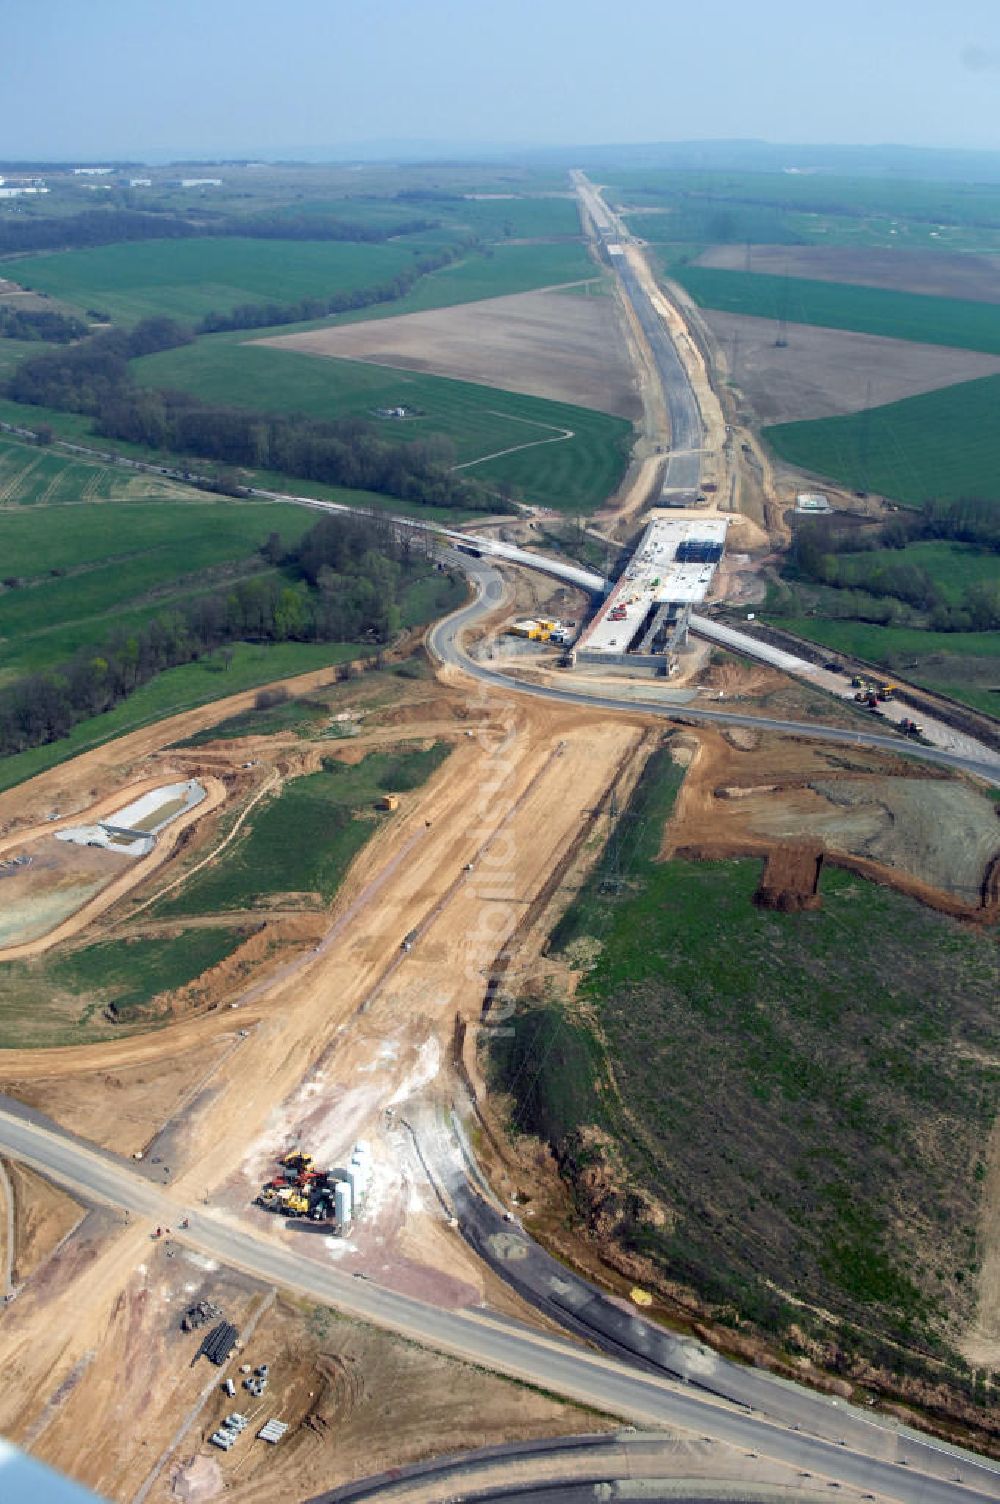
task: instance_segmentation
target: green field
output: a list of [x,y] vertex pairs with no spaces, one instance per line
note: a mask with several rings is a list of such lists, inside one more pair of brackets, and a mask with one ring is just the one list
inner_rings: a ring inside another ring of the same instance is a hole
[[568,242],[555,244],[497,244],[485,255],[476,255],[428,274],[403,298],[341,315],[327,322],[335,324],[350,323],[394,316],[530,291],[538,288],[600,278],[600,270],[582,243]]
[[[434,245],[453,243],[454,237],[435,232],[432,236],[379,244],[241,239],[236,237],[136,242],[17,258],[6,266],[10,277],[23,285],[49,294],[82,313],[91,308],[109,314],[115,322],[128,324],[159,314],[192,323],[211,311],[227,311],[241,304],[271,302],[291,304],[301,299],[378,285],[411,268],[415,258]],[[598,275],[583,244],[570,241],[556,244],[501,244],[424,277],[406,298],[344,316],[354,318],[444,306]]]
[[5,267],[12,279],[29,288],[46,292],[83,312],[90,308],[109,313],[114,321],[129,324],[157,314],[194,322],[210,311],[227,311],[240,304],[266,302],[293,303],[304,297],[326,295],[385,282],[412,265],[415,251],[404,243],[370,244],[225,238],[134,242],[20,258]]
[[1000,354],[1000,304],[929,296],[852,284],[676,264],[669,272],[701,306],[730,313],[859,332],[899,339]]
[[[972,585],[1000,580],[1000,554],[966,544],[946,541],[918,541],[907,544],[906,549],[889,551],[888,560],[918,567],[927,573],[949,603],[958,604],[967,588]],[[840,576],[847,585],[864,587],[865,561],[873,558],[868,554],[854,555],[846,554],[839,557]],[[851,576],[854,570],[859,574],[857,580]],[[884,551],[875,557],[886,558]]]
[[837,1346],[864,1352],[889,1368],[923,1372],[923,1354],[953,1365],[949,1378],[971,1390],[968,1374],[954,1359],[955,1339],[973,1308],[977,1216],[984,1148],[995,1113],[998,963],[995,937],[964,928],[891,891],[830,868],[823,873],[821,911],[791,914],[759,909],[752,900],[762,870],[758,861],[659,861],[661,827],[680,777],[664,751],[653,756],[621,827],[620,856],[607,852],[553,937],[553,946],[585,974],[574,1003],[526,1007],[492,1045],[498,1083],[513,1093],[513,1125],[547,1137],[584,1205],[587,1181],[600,1188],[600,1217],[627,1246],[652,1258],[667,1278],[695,1288],[727,1324],[749,1321],[778,1334],[793,1353],[810,1337],[832,1335],[821,1313],[832,1310]]
[[501,242],[506,239],[581,237],[581,226],[575,196],[560,196],[525,197],[521,196],[469,199],[457,204],[449,200],[430,201],[420,210],[432,218],[441,217],[449,228],[470,230],[484,240]]
[[[119,1037],[132,1026],[151,1027],[157,1019],[137,1016],[159,994],[182,987],[229,954],[244,939],[238,928],[194,928],[172,938],[155,937],[96,944],[27,962],[10,962],[0,965],[0,1048],[52,1047]],[[106,1006],[113,1003],[121,1021],[115,1025],[101,1016]]]
[[419,787],[446,759],[450,749],[442,743],[425,750],[370,754],[354,767],[327,759],[321,771],[285,784],[279,796],[260,806],[222,856],[154,909],[162,917],[213,913],[254,908],[281,894],[317,894],[326,902],[332,898],[354,856],[379,826],[394,816],[375,811],[376,800],[389,791],[402,792]]
[[[0,517],[11,507],[31,506],[37,503],[62,504],[111,500],[138,501],[144,498],[191,497],[199,494],[179,483],[159,476],[138,474],[129,470],[68,456],[55,449],[44,447],[0,433]],[[8,403],[2,418],[29,427],[47,421],[39,409]],[[85,435],[88,421],[76,415],[65,415],[75,420],[73,438]]]
[[[71,459],[57,448],[47,452],[45,458],[36,465],[40,451],[37,445],[0,434],[0,485],[7,497],[7,505],[116,499],[203,497],[205,492],[164,477],[140,473],[95,461]],[[464,509],[426,506],[378,493],[364,492],[258,469],[240,471],[240,478],[247,484],[281,493],[339,501],[370,511],[387,511],[429,520],[464,521],[482,514]],[[149,464],[161,464],[179,470],[186,462],[177,455],[95,435],[88,416],[16,403],[0,398],[0,420],[28,428],[43,424],[50,427],[58,440],[116,453]],[[210,474],[216,467],[210,462],[193,458],[189,461],[194,474]],[[4,461],[9,444],[17,447]]]
[[[674,210],[703,225],[715,218],[715,232],[707,238],[728,241],[752,239],[779,244],[793,236],[807,242],[911,246],[956,250],[989,250],[996,246],[1000,229],[1000,190],[995,183],[935,182],[884,177],[711,170],[614,170],[602,177],[612,182],[608,201],[618,205]],[[664,240],[705,239],[701,234],[664,234]],[[630,226],[641,235],[643,216],[634,216]]]
[[1000,500],[1000,375],[959,384],[852,415],[776,425],[763,429],[764,437],[778,456],[794,466],[832,479],[852,489],[867,490],[919,506],[931,499],[956,500],[966,498]]
[[192,663],[164,671],[110,711],[78,723],[65,738],[0,759],[0,790],[7,789],[87,750],[152,723],[230,695],[288,677],[307,673],[363,656],[367,651],[356,644],[282,642],[266,644],[235,644],[229,667],[220,655],[213,655]]
[[[397,441],[442,435],[453,443],[457,462],[464,463],[511,447],[532,444],[522,452],[487,461],[465,472],[474,478],[520,486],[527,501],[567,511],[587,511],[599,506],[618,484],[625,466],[632,427],[628,421],[582,408],[469,383],[360,362],[309,355],[247,342],[246,336],[230,334],[203,338],[193,344],[135,361],[132,368],[141,384],[188,390],[204,400],[270,412],[296,412],[328,419],[358,415],[372,421],[376,408],[406,406],[416,413],[406,420],[382,420],[379,426],[388,440]],[[556,437],[566,428],[574,433],[571,439],[537,445],[536,440]]]
[[0,682],[65,661],[82,644],[101,641],[118,628],[129,630],[158,613],[224,586],[236,576],[266,571],[257,551],[273,531],[290,547],[315,523],[308,509],[287,505],[217,501],[147,502],[0,510],[0,552],[4,584],[0,585]]

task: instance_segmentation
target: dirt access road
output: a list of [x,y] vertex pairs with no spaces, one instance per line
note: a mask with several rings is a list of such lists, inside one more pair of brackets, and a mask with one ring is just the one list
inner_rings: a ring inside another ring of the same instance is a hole
[[[345,1152],[361,1134],[373,1140],[385,1195],[358,1247],[388,1286],[437,1296],[446,1304],[477,1303],[485,1292],[481,1273],[450,1244],[432,1211],[421,1212],[398,1145],[381,1129],[385,1107],[428,1085],[448,1050],[457,1014],[477,1020],[488,967],[561,854],[585,826],[586,816],[642,733],[638,724],[613,724],[601,715],[498,702],[489,696],[499,729],[491,736],[461,737],[453,754],[389,839],[378,837],[356,863],[320,948],[240,1010],[248,1036],[221,1064],[209,1095],[194,1102],[176,1142],[171,1191],[196,1203],[206,1196],[241,1218],[261,1167],[302,1132],[329,1154]],[[145,1261],[149,1228],[145,1225],[111,1231],[83,1268],[45,1302],[20,1297],[0,1327],[0,1359],[10,1380],[0,1396],[0,1431],[26,1440],[42,1413],[50,1415],[35,1451],[62,1460],[82,1480],[97,1483],[101,1464],[88,1445],[75,1452],[57,1401],[66,1384],[97,1401],[109,1379],[100,1357],[122,1291]],[[116,1425],[140,1424],[142,1397],[116,1385]],[[180,1026],[201,1043],[233,1027],[231,1014]],[[132,1056],[171,1050],[172,1029],[152,1039],[125,1041],[117,1049]],[[93,1070],[97,1048],[58,1051],[60,1070]],[[259,1212],[258,1231],[301,1250],[301,1238]],[[7,1080],[28,1062],[20,1051],[17,1061],[0,1055],[0,1071]],[[416,928],[421,936],[411,952],[400,951],[401,937]],[[330,1257],[321,1240],[314,1240],[316,1258]]]

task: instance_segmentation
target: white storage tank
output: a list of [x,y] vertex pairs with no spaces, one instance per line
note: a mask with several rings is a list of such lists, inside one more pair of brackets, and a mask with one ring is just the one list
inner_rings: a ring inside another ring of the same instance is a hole
[[352,1186],[354,1206],[355,1211],[363,1199],[369,1187],[372,1175],[370,1158],[366,1152],[356,1152],[353,1155],[347,1172],[350,1178]]

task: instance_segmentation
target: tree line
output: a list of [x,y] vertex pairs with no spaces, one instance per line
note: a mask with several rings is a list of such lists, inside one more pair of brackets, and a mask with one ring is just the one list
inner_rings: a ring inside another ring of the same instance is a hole
[[470,510],[515,511],[512,503],[501,501],[483,484],[450,471],[455,458],[447,441],[437,437],[415,442],[391,442],[378,435],[373,424],[361,419],[320,420],[300,415],[276,415],[208,403],[186,392],[141,388],[132,383],[128,360],[190,342],[192,335],[167,318],[142,320],[131,332],[108,331],[71,346],[23,359],[7,381],[6,394],[16,402],[88,414],[98,434],[161,451],[216,461],[224,465],[276,470],[292,477],[388,495],[411,504]]
[[93,247],[116,243],[157,239],[182,239],[208,236],[382,243],[391,238],[438,228],[439,221],[420,216],[393,225],[351,220],[330,215],[302,214],[273,214],[242,216],[205,213],[181,215],[169,211],[108,207],[65,216],[0,218],[0,255],[47,250]]
[[135,631],[113,630],[99,645],[84,647],[54,670],[32,674],[0,690],[0,755],[8,755],[65,737],[77,722],[108,711],[162,671],[198,660],[237,641],[349,641],[386,643],[400,627],[400,592],[414,577],[427,572],[428,564],[419,541],[380,518],[326,516],[305,534],[296,547],[286,551],[275,533],[252,564],[258,571],[225,590],[214,590],[174,610],[156,615]]
[[0,338],[8,338],[23,341],[41,341],[63,344],[86,337],[89,327],[80,319],[47,309],[21,309],[3,304],[0,308]]

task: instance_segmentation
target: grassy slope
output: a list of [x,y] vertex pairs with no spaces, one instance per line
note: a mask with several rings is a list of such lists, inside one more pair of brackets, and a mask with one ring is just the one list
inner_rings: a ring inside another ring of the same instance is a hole
[[[911,543],[905,549],[876,555],[876,559],[916,566],[925,571],[949,601],[957,603],[969,585],[1000,579],[1000,554],[961,543],[934,540]],[[863,589],[867,561],[872,561],[873,555],[851,555],[847,554],[840,557],[841,577],[849,584],[860,583]]]
[[380,426],[391,441],[443,435],[453,443],[459,463],[571,429],[575,437],[477,465],[467,473],[488,481],[507,481],[523,488],[526,500],[566,510],[588,510],[600,504],[619,482],[632,426],[627,421],[590,410],[474,384],[360,362],[313,356],[247,342],[247,336],[223,335],[134,362],[135,375],[143,384],[186,389],[205,399],[269,411],[301,412],[324,418],[360,416],[370,419],[376,407],[408,406],[420,414],[407,420],[384,420]]
[[[169,716],[271,682],[361,657],[371,651],[356,644],[291,643],[235,644],[228,669],[221,654],[165,671],[111,711],[79,723],[65,739],[0,759],[0,790],[9,788],[73,756]],[[403,593],[401,605],[404,626],[419,625],[455,607],[465,597],[465,582],[436,574],[415,581]]]
[[770,426],[763,434],[778,456],[792,465],[829,477],[853,489],[867,489],[917,506],[933,498],[952,500],[973,496],[1000,501],[1000,425],[996,422],[1000,394],[1000,376],[991,376],[871,409],[867,413]]
[[328,760],[321,771],[286,784],[279,796],[260,807],[220,859],[155,908],[161,916],[204,914],[252,908],[276,894],[318,893],[326,901],[333,896],[351,860],[378,827],[393,816],[376,812],[373,805],[386,792],[418,788],[443,761],[449,749],[440,743],[425,751],[371,754],[354,767]]
[[413,264],[414,252],[405,242],[374,245],[333,242],[246,240],[231,238],[134,242],[20,258],[7,266],[11,277],[26,287],[46,292],[81,310],[92,308],[109,313],[115,321],[128,324],[158,313],[182,320],[195,320],[211,310],[225,311],[245,302],[288,301],[376,284],[389,279]]
[[[908,543],[906,549],[894,549],[887,556],[890,562],[913,564],[927,573],[946,599],[957,604],[969,586],[1000,578],[1000,556],[988,549],[978,549],[972,544],[930,540],[923,543]],[[841,557],[841,573],[853,585],[852,569],[856,566],[861,579],[865,574],[865,559],[872,555],[844,553]]]
[[63,661],[82,643],[102,640],[117,627],[130,628],[198,594],[225,587],[227,569],[242,565],[240,572],[263,572],[264,566],[256,552],[273,531],[290,546],[314,523],[309,510],[287,505],[194,501],[190,502],[105,503],[98,506],[37,507],[17,512],[0,512],[0,552],[5,577],[18,577],[25,582],[18,588],[0,590],[0,681]]
[[217,654],[196,662],[164,671],[111,711],[78,723],[66,738],[0,759],[0,790],[9,788],[82,752],[167,717],[276,680],[310,672],[364,655],[357,644],[289,643],[236,644],[229,669]]
[[1000,305],[910,293],[851,284],[677,264],[671,274],[703,307],[771,319],[785,318],[791,322],[860,332],[900,339],[1000,354]]
[[243,939],[237,928],[194,929],[172,938],[146,938],[125,942],[105,942],[27,962],[12,962],[0,965],[0,1048],[46,1047],[74,1044],[121,1036],[122,1028],[100,1019],[101,1009],[113,1002],[127,1023],[129,1013],[147,1005],[157,994],[181,987],[227,956]]
[[[196,497],[198,493],[178,482],[69,456],[56,449],[45,448],[0,432],[0,504],[3,508],[32,506],[40,502],[52,504],[168,497]],[[47,421],[41,410],[7,402],[0,418],[28,427]],[[67,436],[85,438],[88,420],[68,414],[63,416],[71,425]]]
[[523,1015],[532,1048],[501,1046],[507,1078],[514,1074],[518,1121],[562,1136],[569,1163],[587,1158],[575,1130],[593,1122],[614,1134],[630,1173],[667,1211],[662,1225],[625,1211],[629,1241],[717,1303],[780,1330],[792,1320],[811,1326],[809,1312],[790,1310],[766,1281],[866,1327],[877,1350],[879,1331],[928,1349],[939,1348],[947,1311],[968,1309],[962,1287],[977,1256],[974,1243],[980,1155],[995,1105],[983,1061],[997,1054],[997,956],[993,938],[965,930],[888,890],[832,870],[824,875],[822,911],[791,915],[760,911],[750,902],[760,871],[758,862],[656,862],[662,816],[678,780],[677,770],[654,759],[631,808],[623,897],[602,895],[598,870],[553,938],[556,945],[597,936],[601,950],[581,989],[606,1039],[624,1112],[607,1086],[601,1053],[583,1028],[551,1007],[546,1018]]
[[[0,435],[0,485],[8,500],[26,505],[41,501],[84,501],[108,497],[127,499],[149,496],[205,495],[179,482],[90,461],[68,461],[81,467],[75,474],[67,474],[62,467],[68,464],[61,450],[51,453],[53,486],[33,465],[39,449],[26,441],[17,441],[18,456],[7,464],[4,458],[7,435]],[[260,469],[240,470],[240,480],[278,493],[337,500],[364,509],[452,522],[472,519],[482,514],[464,509],[421,506],[391,496],[327,485]],[[59,440],[177,469],[185,464],[183,457],[101,437],[92,431],[91,420],[83,415],[18,404],[0,398],[0,420],[26,427],[48,424]],[[206,474],[218,468],[196,457],[189,462],[193,472]]]

